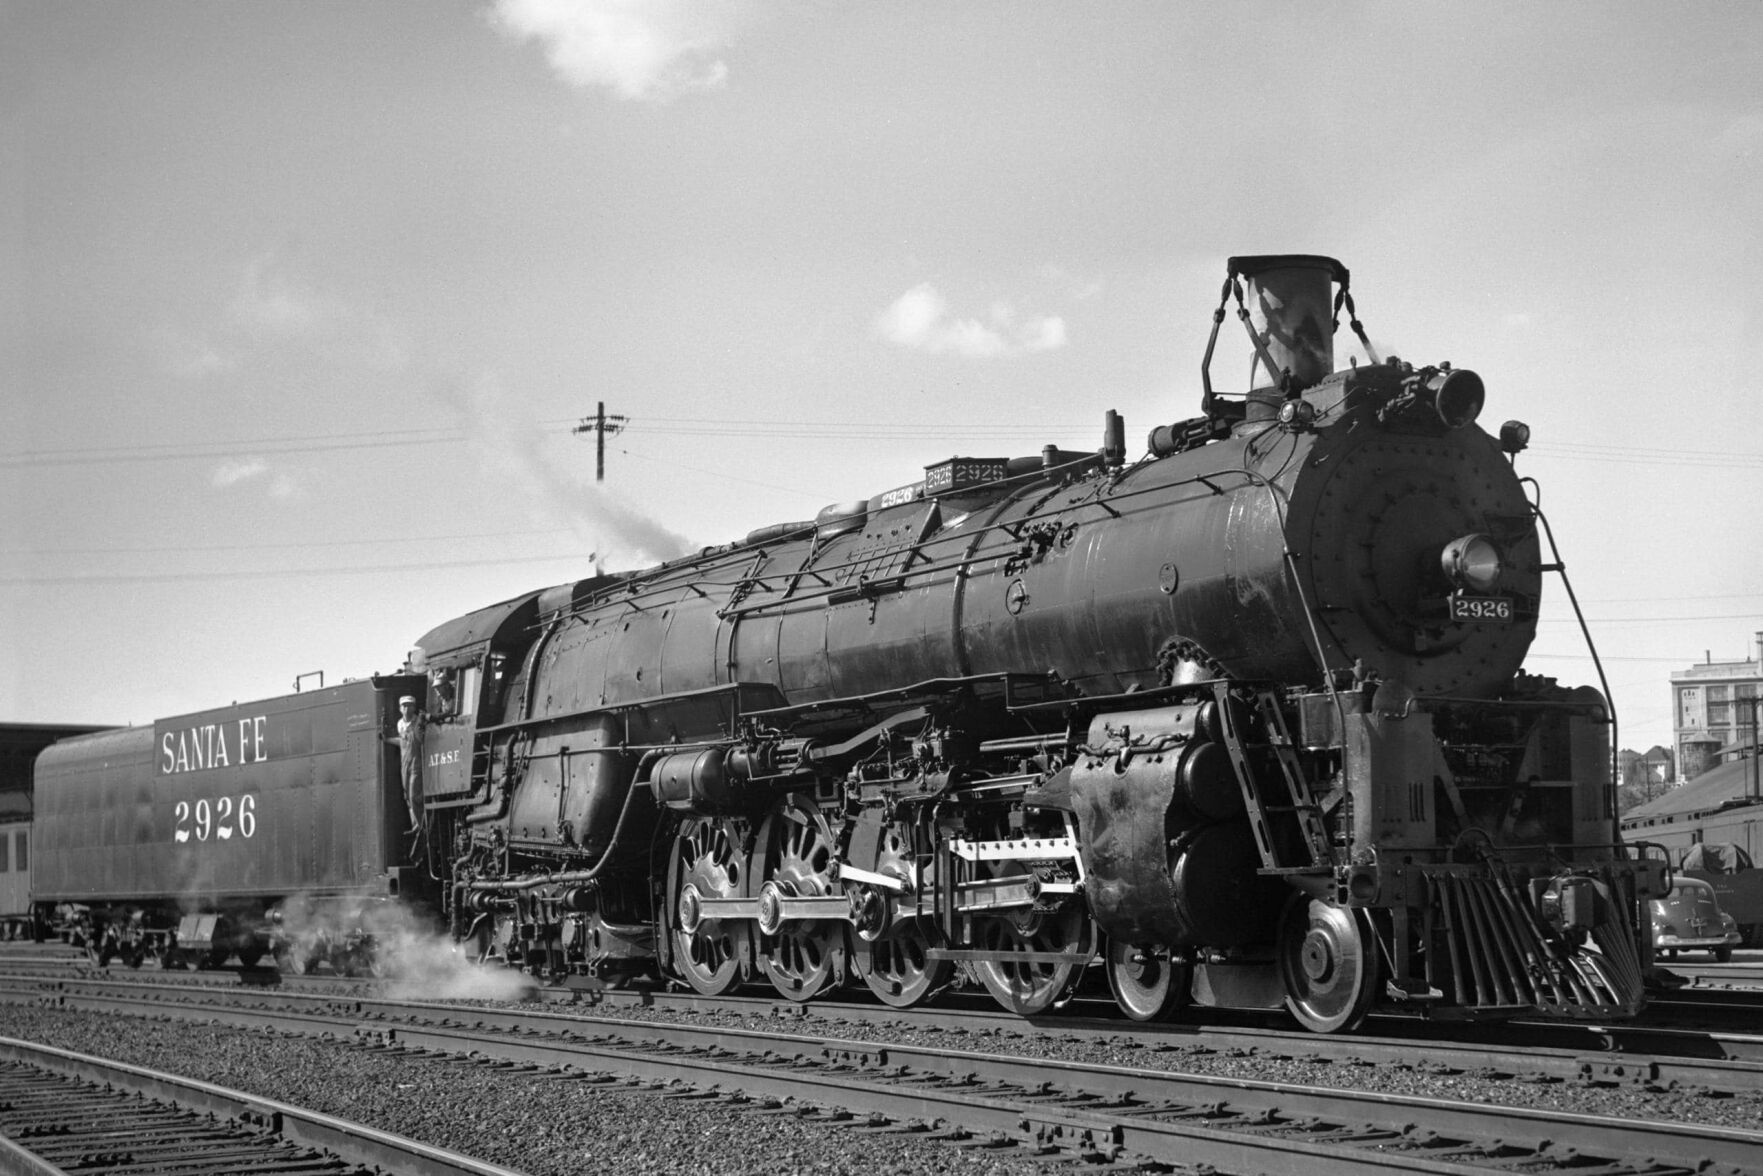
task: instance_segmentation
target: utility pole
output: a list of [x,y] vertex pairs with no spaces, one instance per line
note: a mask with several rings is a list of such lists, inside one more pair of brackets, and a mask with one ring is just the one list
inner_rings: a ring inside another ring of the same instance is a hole
[[1749,783],[1746,794],[1747,799],[1753,802],[1763,799],[1763,782],[1760,778],[1759,741],[1759,730],[1763,723],[1763,696],[1737,697],[1735,705],[1749,710],[1751,731]]
[[622,431],[628,418],[620,414],[608,415],[605,410],[604,401],[599,401],[595,416],[583,418],[580,424],[572,429],[572,434],[596,433],[596,482],[604,482],[604,471],[605,438],[608,434]]

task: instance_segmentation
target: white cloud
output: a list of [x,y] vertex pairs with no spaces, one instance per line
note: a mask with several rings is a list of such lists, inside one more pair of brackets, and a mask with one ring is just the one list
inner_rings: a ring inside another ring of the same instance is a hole
[[488,16],[493,25],[516,41],[535,39],[543,43],[549,63],[561,80],[578,87],[602,86],[624,99],[665,101],[686,92],[719,88],[727,81],[727,65],[716,55],[729,41],[736,23],[733,5],[715,0],[495,0]]
[[412,361],[403,331],[350,296],[332,291],[302,274],[300,265],[272,250],[251,259],[245,266],[230,303],[225,330],[227,349],[214,352],[227,371],[279,347],[302,348],[334,364],[367,367],[383,371],[402,370]]
[[1048,265],[1044,270],[1044,276],[1056,285],[1065,288],[1066,296],[1075,301],[1087,301],[1100,295],[1104,289],[1104,283],[1098,279],[1081,277],[1057,265]]
[[879,337],[903,347],[935,353],[950,353],[971,358],[993,358],[1061,348],[1067,341],[1064,321],[1061,317],[1047,315],[1022,317],[1007,303],[994,303],[984,319],[952,316],[947,299],[929,283],[922,283],[903,294],[877,317],[874,330]]
[[232,305],[232,314],[235,322],[246,329],[281,336],[295,337],[313,334],[334,316],[334,311],[324,300],[301,288],[290,278],[279,270],[273,258],[260,256],[249,264]]
[[147,341],[159,369],[179,379],[198,380],[229,372],[237,366],[236,360],[206,338],[187,336],[166,326],[151,332]]
[[273,469],[265,459],[254,456],[226,461],[215,469],[210,479],[212,485],[218,489],[228,489],[249,483],[259,484],[270,498],[284,502],[298,500],[305,497],[305,489],[294,472]]
[[265,475],[270,467],[262,458],[253,457],[225,462],[214,471],[211,481],[216,488],[226,488]]

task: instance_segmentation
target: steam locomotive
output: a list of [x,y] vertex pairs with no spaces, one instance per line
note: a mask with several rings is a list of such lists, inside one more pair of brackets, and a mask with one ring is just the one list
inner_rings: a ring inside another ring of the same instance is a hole
[[[910,484],[639,573],[597,576],[509,600],[440,626],[419,640],[406,669],[429,680],[423,852],[447,866],[444,913],[461,944],[555,981],[614,981],[654,971],[712,995],[757,978],[797,1002],[858,981],[889,1005],[912,1006],[967,978],[1024,1016],[1058,1005],[1098,963],[1121,1009],[1148,1020],[1188,1004],[1286,1009],[1311,1030],[1340,1031],[1382,1006],[1459,1019],[1516,1014],[1591,1020],[1636,1014],[1650,957],[1643,903],[1662,886],[1662,863],[1629,853],[1616,830],[1605,698],[1523,673],[1546,574],[1536,509],[1512,467],[1527,427],[1479,428],[1485,389],[1473,371],[1378,360],[1356,316],[1345,266],[1327,257],[1291,255],[1231,258],[1202,367],[1202,415],[1154,430],[1144,457],[1128,462],[1121,420],[1109,412],[1100,451],[945,460]],[[1210,362],[1233,299],[1264,381],[1240,399],[1213,391]],[[1343,307],[1372,362],[1335,372],[1332,341]]]
[[[446,622],[420,638],[399,675],[335,689],[329,702],[265,704],[44,757],[61,789],[99,779],[105,757],[225,796],[258,836],[329,846],[319,900],[343,903],[369,873],[376,900],[428,903],[468,954],[577,986],[661,978],[712,995],[757,982],[800,1002],[852,983],[901,1008],[970,982],[1019,1015],[1044,1013],[1100,974],[1127,1015],[1148,1021],[1187,1006],[1281,1008],[1320,1033],[1352,1028],[1374,1007],[1462,1020],[1517,1015],[1596,1020],[1636,1015],[1650,958],[1644,902],[1664,889],[1663,862],[1625,848],[1617,831],[1610,763],[1612,712],[1600,693],[1523,673],[1543,594],[1545,522],[1512,467],[1529,431],[1509,421],[1493,436],[1477,424],[1485,389],[1473,371],[1378,359],[1356,315],[1345,267],[1328,257],[1288,255],[1231,258],[1203,362],[1201,415],[1157,428],[1135,461],[1112,411],[1098,451],[944,460],[909,484],[641,572],[603,575],[532,592]],[[299,968],[317,957],[282,928],[303,867],[235,838],[224,845],[237,886],[180,843],[186,865],[155,881],[159,929],[127,942],[276,954]],[[1237,398],[1213,390],[1210,363],[1233,303],[1252,350],[1250,392]],[[403,812],[391,698],[416,694],[422,746],[406,739],[410,812]],[[128,885],[93,891],[70,857],[54,897],[107,903],[113,933]],[[72,827],[37,841],[39,867],[67,846],[99,869],[120,859]],[[1343,308],[1370,361],[1334,371],[1333,339]],[[311,837],[321,806],[294,797],[322,784],[352,806]],[[312,762],[267,775],[263,738]],[[203,798],[190,794],[180,830],[207,839]],[[144,844],[175,813],[134,816]],[[40,814],[81,810],[38,797]],[[147,791],[118,785],[116,806]]]

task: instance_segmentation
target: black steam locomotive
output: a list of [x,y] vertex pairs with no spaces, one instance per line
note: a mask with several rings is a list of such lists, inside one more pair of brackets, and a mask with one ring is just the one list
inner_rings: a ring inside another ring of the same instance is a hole
[[[1459,1018],[1519,1014],[1596,1020],[1636,1014],[1649,958],[1643,900],[1660,886],[1661,865],[1626,852],[1615,829],[1608,707],[1596,689],[1564,689],[1519,668],[1533,638],[1545,572],[1535,509],[1508,460],[1528,442],[1522,423],[1482,430],[1483,383],[1471,371],[1394,360],[1333,371],[1332,338],[1343,306],[1370,355],[1340,263],[1313,255],[1232,258],[1203,367],[1202,415],[1154,431],[1146,457],[1128,461],[1120,419],[1109,413],[1100,451],[941,461],[914,483],[649,570],[568,583],[472,613],[423,636],[407,668],[430,681],[422,822],[428,860],[447,863],[445,914],[461,943],[550,979],[616,981],[653,970],[714,994],[756,977],[799,1002],[857,980],[886,1002],[908,1007],[972,977],[1008,1009],[1034,1015],[1061,1001],[1098,962],[1122,1009],[1144,1020],[1186,1004],[1279,1007],[1320,1032],[1349,1027],[1380,1004]],[[1240,400],[1213,391],[1209,362],[1233,298],[1265,381]]]
[[[430,902],[466,950],[562,984],[616,984],[648,975],[715,994],[755,980],[798,1002],[851,982],[902,1008],[972,980],[1008,1009],[1032,1016],[1067,998],[1096,966],[1128,1015],[1150,1020],[1186,1004],[1286,1009],[1315,1031],[1347,1029],[1379,1005],[1444,1017],[1632,1017],[1650,960],[1644,900],[1662,889],[1662,861],[1633,856],[1617,835],[1610,765],[1612,715],[1601,695],[1523,673],[1546,574],[1537,511],[1511,466],[1528,430],[1510,421],[1493,437],[1476,424],[1485,392],[1473,371],[1382,360],[1334,372],[1331,340],[1343,309],[1370,356],[1340,263],[1312,255],[1232,258],[1205,357],[1201,415],[1153,431],[1146,455],[1131,461],[1113,412],[1098,451],[944,460],[910,484],[648,570],[570,582],[474,612],[424,635],[400,675],[69,746],[40,763],[38,812],[63,822],[37,839],[52,898],[79,905],[104,948],[128,959],[179,952],[351,963],[371,954],[371,930],[349,923],[318,944],[289,931],[292,899],[347,912],[367,889],[373,903]],[[1233,299],[1264,379],[1241,399],[1212,390],[1210,360]],[[391,700],[409,690],[428,717],[402,751],[421,774],[405,811]],[[145,887],[108,875],[144,862]]]

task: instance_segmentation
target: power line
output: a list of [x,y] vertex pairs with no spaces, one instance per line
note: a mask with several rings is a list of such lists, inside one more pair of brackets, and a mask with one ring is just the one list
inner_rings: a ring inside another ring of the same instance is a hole
[[541,530],[503,531],[427,536],[400,535],[373,538],[303,542],[236,543],[205,545],[178,544],[174,546],[81,548],[34,548],[0,547],[0,554],[34,556],[147,554],[155,555],[177,552],[220,552],[283,550],[318,550],[341,547],[380,546],[396,543],[434,543],[496,538],[574,535],[568,528],[550,528]]
[[0,588],[15,586],[68,585],[238,580],[272,578],[298,579],[311,577],[395,573],[421,573],[454,568],[567,562],[593,562],[595,554],[560,553],[553,555],[379,565],[355,565],[338,567],[147,573],[106,573],[87,575],[0,577]]
[[632,450],[626,446],[620,446],[619,454],[640,460],[665,465],[670,469],[687,471],[742,484],[806,496],[819,493],[806,491],[796,487],[788,487],[741,477],[717,470],[710,470],[681,463],[671,458],[657,458]]
[[445,444],[466,439],[462,431],[422,436],[361,438],[357,436],[255,440],[231,442],[206,442],[180,446],[147,443],[139,446],[27,451],[0,456],[0,468],[28,468],[89,464],[136,463],[177,460],[211,460],[250,455],[323,452]]
[[[1683,624],[1710,621],[1720,621],[1762,619],[1756,611],[1737,614],[1685,616],[1617,617],[1604,617],[1586,616],[1586,624],[1597,625],[1624,624]],[[1541,617],[1538,622],[1545,624],[1578,624],[1577,619],[1572,617]]]
[[[893,421],[829,421],[678,417],[624,417],[608,416],[606,434],[634,425],[646,434],[745,438],[929,442],[942,438],[957,444],[1026,443],[1053,437],[1068,437],[1093,431],[1092,424],[1034,424],[987,422],[981,425],[948,424],[933,432],[920,423]],[[78,465],[135,464],[165,461],[216,460],[246,455],[300,454],[444,445],[467,441],[472,434],[465,428],[447,428],[228,440],[193,442],[149,442],[127,445],[24,450],[0,455],[0,470]],[[1624,447],[1536,443],[1531,451],[1561,459],[1716,468],[1750,469],[1763,465],[1763,454],[1734,454],[1700,451],[1665,451]],[[546,434],[599,432],[591,417],[569,422],[541,421],[537,427]]]
[[[127,445],[24,450],[0,455],[0,468],[31,468],[67,465],[222,459],[244,455],[307,453],[447,444],[469,440],[471,432],[462,428],[376,431],[369,433],[323,434],[275,438],[247,438],[194,442],[145,442]],[[646,433],[756,437],[919,441],[939,436],[920,424],[898,422],[765,421],[756,419],[631,417],[614,415],[607,417],[609,434],[638,423]],[[1081,431],[1070,426],[989,423],[979,426],[947,425],[939,435],[974,440],[1035,438]],[[560,435],[598,430],[590,417],[568,422],[548,421],[536,425],[542,432]]]

